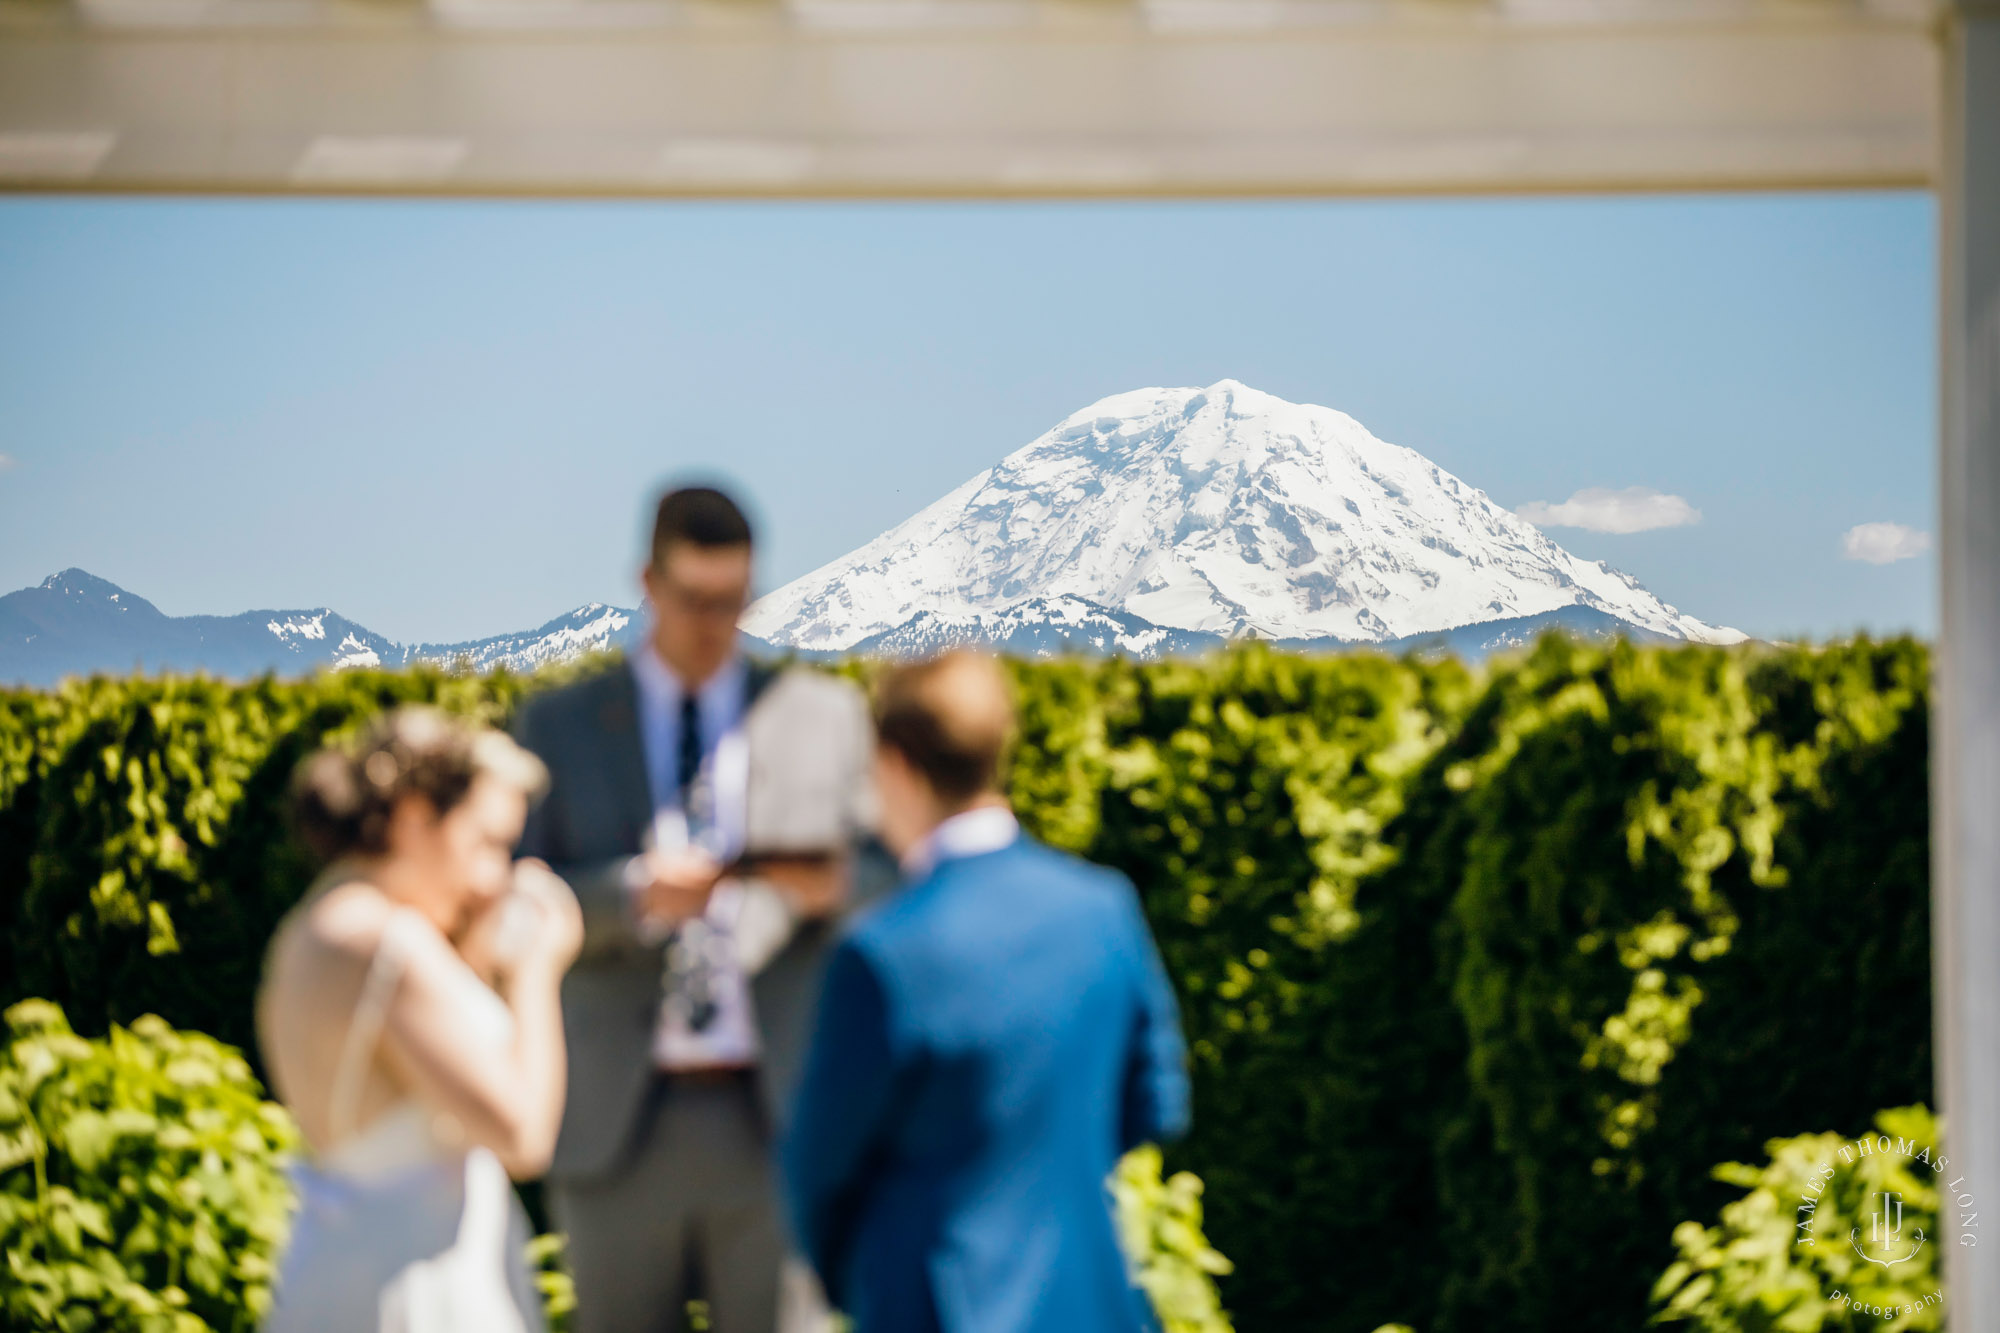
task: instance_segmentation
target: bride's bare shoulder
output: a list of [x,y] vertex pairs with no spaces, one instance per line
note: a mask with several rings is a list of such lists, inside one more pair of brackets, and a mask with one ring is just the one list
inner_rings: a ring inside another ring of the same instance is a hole
[[273,968],[361,965],[374,955],[395,912],[394,906],[380,891],[363,879],[352,879],[314,895],[288,915],[274,935],[270,958]]

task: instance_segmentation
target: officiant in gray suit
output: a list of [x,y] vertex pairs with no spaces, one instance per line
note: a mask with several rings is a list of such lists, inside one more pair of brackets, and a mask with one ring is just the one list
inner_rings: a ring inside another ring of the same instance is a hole
[[542,858],[572,886],[582,906],[586,941],[561,993],[569,1057],[567,1109],[547,1181],[554,1223],[568,1235],[580,1333],[680,1329],[689,1298],[705,1299],[715,1333],[770,1333],[780,1325],[781,1268],[787,1292],[786,1332],[813,1324],[805,1270],[787,1259],[769,1152],[810,1034],[822,960],[837,921],[854,903],[893,882],[893,866],[868,848],[872,740],[865,699],[850,685],[809,669],[775,670],[739,654],[736,626],[752,588],[752,529],[737,505],[716,489],[690,486],[661,499],[643,579],[653,622],[625,659],[527,702],[516,735],[550,770],[550,792],[531,814],[520,853]]

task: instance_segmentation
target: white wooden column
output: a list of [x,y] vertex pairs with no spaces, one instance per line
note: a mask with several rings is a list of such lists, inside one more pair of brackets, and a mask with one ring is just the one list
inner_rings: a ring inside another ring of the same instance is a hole
[[1934,746],[1934,944],[1939,1082],[1952,1177],[1963,1175],[1989,1225],[1976,1229],[1976,1247],[1949,1246],[1945,1256],[1950,1327],[1961,1332],[2000,1330],[2000,1029],[2000,0],[1957,0],[1946,26],[1940,185],[1942,350],[1941,541],[1943,591]]

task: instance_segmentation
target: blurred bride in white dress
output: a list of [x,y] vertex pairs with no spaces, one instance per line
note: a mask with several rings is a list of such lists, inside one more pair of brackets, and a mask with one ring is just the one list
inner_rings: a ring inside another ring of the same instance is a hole
[[526,1333],[543,1328],[540,1307],[522,1255],[528,1229],[508,1179],[537,1176],[548,1162],[560,1124],[566,1072],[557,988],[582,939],[577,905],[565,885],[537,863],[511,861],[528,805],[546,779],[539,763],[503,735],[409,707],[385,716],[354,745],[320,752],[300,768],[293,807],[301,831],[331,865],[273,938],[258,1006],[259,1038],[275,1087],[295,1116],[312,1154],[295,1169],[299,1203],[266,1329],[281,1333]]

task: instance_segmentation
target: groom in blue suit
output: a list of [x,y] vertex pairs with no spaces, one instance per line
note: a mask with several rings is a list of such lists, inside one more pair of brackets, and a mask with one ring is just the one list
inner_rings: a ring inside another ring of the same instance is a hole
[[1185,1054],[1175,1001],[1131,884],[1121,876],[1041,846],[1021,833],[998,790],[1000,763],[1014,723],[1007,683],[991,660],[961,652],[893,670],[880,684],[876,712],[882,835],[903,863],[907,885],[856,922],[828,963],[814,1038],[782,1153],[795,1234],[835,1304],[853,1317],[860,1333],[1108,1333],[1154,1326],[1120,1252],[1105,1181],[1121,1153],[1138,1143],[1180,1135],[1189,1120]]

